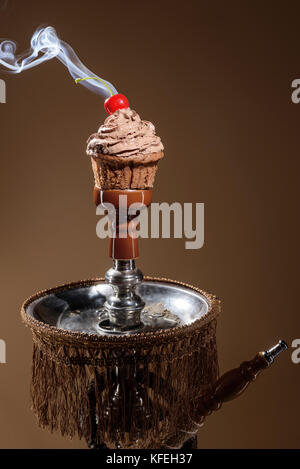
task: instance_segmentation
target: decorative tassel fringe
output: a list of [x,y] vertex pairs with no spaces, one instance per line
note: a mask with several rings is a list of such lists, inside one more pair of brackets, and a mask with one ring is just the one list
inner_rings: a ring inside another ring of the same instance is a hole
[[163,445],[170,447],[178,447],[197,430],[197,424],[191,420],[191,405],[195,397],[205,393],[218,376],[218,366],[215,333],[216,320],[201,328],[198,334],[179,341],[152,346],[150,350],[146,348],[123,349],[121,358],[115,351],[114,356],[106,350],[90,348],[79,348],[74,346],[49,343],[34,333],[33,366],[32,371],[31,394],[32,405],[40,426],[60,431],[62,435],[72,437],[76,435],[97,446],[104,443],[108,448],[115,448],[117,444],[122,448],[159,448]]

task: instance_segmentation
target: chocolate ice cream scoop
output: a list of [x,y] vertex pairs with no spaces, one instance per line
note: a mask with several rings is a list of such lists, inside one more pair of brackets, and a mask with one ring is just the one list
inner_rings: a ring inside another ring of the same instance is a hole
[[114,114],[110,115],[100,127],[97,133],[92,134],[88,141],[87,154],[91,157],[96,186],[101,189],[145,189],[152,188],[159,161],[164,155],[163,152],[164,147],[160,139],[155,133],[155,126],[150,122],[141,120],[140,116],[133,110],[128,109],[118,109]]

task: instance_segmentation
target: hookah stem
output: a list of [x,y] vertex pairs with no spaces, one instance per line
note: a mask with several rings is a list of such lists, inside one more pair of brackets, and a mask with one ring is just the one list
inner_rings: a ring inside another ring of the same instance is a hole
[[288,347],[285,341],[280,340],[277,345],[266,351],[260,352],[250,361],[243,362],[239,367],[231,370],[222,375],[216,382],[209,393],[203,396],[198,397],[195,401],[194,406],[195,419],[202,422],[206,416],[210,415],[213,411],[220,409],[223,403],[234,399],[241,395],[251,382],[254,381],[260,372],[272,365],[276,357]]
[[105,278],[107,283],[113,287],[113,293],[109,296],[108,296],[104,306],[108,314],[110,324],[116,334],[118,332],[120,333],[141,327],[141,313],[144,307],[144,303],[136,292],[136,287],[142,282],[143,276],[139,269],[136,269],[134,259],[123,260],[113,259],[113,267],[106,272]]
[[121,260],[115,259],[113,261],[114,269],[119,271],[134,270],[135,268],[135,263],[134,259],[125,260]]
[[91,438],[87,443],[89,449],[108,449],[106,445],[100,441],[97,435],[98,431],[97,415],[96,410],[95,384],[92,381],[88,394],[90,410],[91,432]]

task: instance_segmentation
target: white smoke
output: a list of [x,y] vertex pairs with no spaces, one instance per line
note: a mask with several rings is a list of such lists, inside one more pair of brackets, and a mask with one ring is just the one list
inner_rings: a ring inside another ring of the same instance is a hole
[[89,70],[79,59],[70,45],[59,39],[54,28],[50,26],[38,28],[31,38],[31,46],[30,50],[20,55],[16,55],[16,43],[10,40],[3,40],[0,44],[0,64],[8,71],[12,73],[18,73],[36,66],[55,57],[63,63],[68,69],[74,80],[81,79],[78,82],[89,89],[93,92],[99,94],[105,98],[117,93],[117,91],[113,85],[107,81],[99,77]]

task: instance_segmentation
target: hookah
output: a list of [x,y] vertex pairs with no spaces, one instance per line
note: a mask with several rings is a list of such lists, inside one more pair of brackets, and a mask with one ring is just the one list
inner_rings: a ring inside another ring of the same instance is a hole
[[[90,448],[150,449],[163,448],[195,448],[197,432],[207,416],[221,407],[223,403],[239,396],[259,373],[270,366],[287,345],[283,340],[268,350],[259,353],[251,360],[219,377],[216,332],[217,320],[221,310],[221,302],[217,297],[189,284],[164,278],[144,277],[134,263],[139,256],[137,233],[138,217],[128,210],[133,204],[137,210],[143,210],[151,205],[153,181],[144,187],[106,187],[106,181],[101,171],[95,177],[94,202],[108,211],[110,226],[109,254],[113,263],[103,278],[84,280],[62,285],[36,293],[24,302],[21,312],[24,323],[31,329],[33,340],[33,361],[30,393],[32,408],[41,427],[60,432],[63,436],[84,438]],[[104,106],[109,115],[129,107],[127,98],[108,82],[96,76],[82,64],[71,47],[59,39],[54,29],[50,27],[37,30],[31,39],[31,54],[15,57],[16,43],[6,40],[0,43],[0,64],[13,73],[18,73],[55,57],[65,65],[76,82],[107,98]],[[117,215],[123,213],[123,217],[112,217],[111,206]]]
[[[42,292],[28,299],[22,307],[22,318],[32,331],[34,342],[34,364],[31,393],[33,408],[41,426],[59,430],[63,435],[84,437],[89,447],[94,449],[117,448],[146,448],[181,449],[197,448],[197,433],[207,416],[221,408],[222,404],[239,396],[262,371],[270,366],[281,352],[288,348],[283,340],[269,350],[256,354],[254,358],[219,377],[216,343],[216,325],[221,303],[216,297],[189,285],[171,280],[146,277],[134,266],[139,254],[137,236],[124,236],[134,218],[129,215],[123,224],[111,222],[113,234],[109,241],[109,253],[114,265],[105,273],[105,278],[78,282]],[[152,202],[152,190],[104,190],[94,187],[94,202],[106,208],[111,204],[118,210],[127,209],[133,202],[141,209]]]
[[[167,279],[145,278],[135,266],[135,260],[138,254],[137,239],[115,237],[110,239],[110,256],[114,251],[119,257],[113,257],[113,267],[106,273],[105,278],[78,282],[38,293],[25,302],[22,309],[22,318],[33,332],[34,348],[31,394],[32,404],[40,425],[51,430],[60,430],[63,435],[84,437],[89,447],[94,449],[115,448],[187,449],[197,447],[197,433],[207,416],[221,408],[222,404],[239,396],[261,372],[271,366],[277,356],[288,347],[282,339],[269,350],[256,354],[254,358],[219,377],[216,343],[216,319],[220,311],[220,303],[217,298],[189,285]],[[95,188],[95,200],[111,201],[115,194],[103,192]],[[157,314],[150,313],[159,303],[165,307]],[[130,194],[136,200],[142,198],[141,193]],[[150,195],[143,198],[150,202]]]

